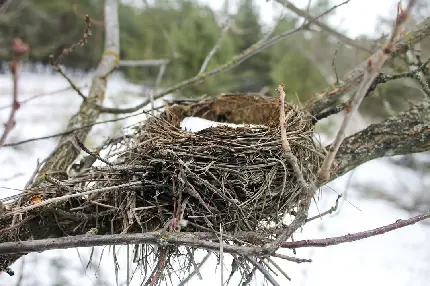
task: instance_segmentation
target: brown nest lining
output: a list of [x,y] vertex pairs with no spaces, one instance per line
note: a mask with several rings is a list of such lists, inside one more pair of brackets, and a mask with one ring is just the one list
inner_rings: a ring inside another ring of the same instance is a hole
[[[179,231],[178,220],[188,221],[187,225],[182,227],[182,231],[216,231],[222,226],[224,230],[229,232],[244,231],[256,231],[267,235],[273,228],[273,223],[279,224],[284,214],[289,213],[296,208],[302,199],[300,187],[297,182],[292,168],[283,157],[280,135],[280,129],[276,119],[279,115],[277,101],[259,98],[254,101],[248,96],[244,102],[243,114],[250,114],[250,103],[254,103],[255,111],[264,113],[250,119],[247,123],[259,123],[264,120],[271,125],[254,127],[248,126],[235,128],[224,126],[212,127],[195,133],[181,130],[178,123],[185,117],[191,115],[211,119],[222,117],[230,121],[243,121],[240,111],[233,113],[231,109],[241,110],[239,104],[226,104],[224,95],[221,101],[225,109],[214,112],[214,102],[220,103],[217,99],[209,100],[188,106],[178,105],[172,106],[158,116],[153,117],[137,128],[132,140],[128,143],[130,147],[120,155],[113,167],[94,168],[83,177],[73,179],[86,183],[97,177],[96,187],[105,187],[136,183],[132,187],[91,197],[91,202],[97,202],[98,211],[109,210],[108,205],[118,209],[108,221],[114,221],[114,233],[141,231],[153,231],[171,225]],[[288,139],[306,181],[312,181],[322,159],[321,151],[315,145],[313,138],[313,127],[310,116],[305,112],[291,106],[286,106]],[[230,114],[235,114],[237,119],[228,118]],[[261,103],[270,104],[265,108],[261,108]],[[93,211],[94,204],[85,211]],[[173,219],[178,219],[173,226]]]

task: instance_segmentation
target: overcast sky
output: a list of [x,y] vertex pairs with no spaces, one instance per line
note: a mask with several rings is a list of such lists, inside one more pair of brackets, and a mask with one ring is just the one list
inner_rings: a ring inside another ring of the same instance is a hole
[[[347,33],[350,37],[355,37],[361,34],[366,34],[378,37],[379,35],[377,31],[377,20],[379,16],[387,16],[392,12],[394,20],[395,14],[394,14],[397,1],[391,0],[350,0],[350,2],[336,9],[335,15],[331,20],[332,26]],[[281,5],[273,0],[268,1],[264,0],[254,0],[260,9],[261,13],[261,18],[264,22],[269,23],[279,14]],[[225,1],[203,0],[199,0],[203,3],[207,3],[212,7],[216,9],[220,9]],[[297,7],[304,8],[307,6],[308,0],[294,0],[292,1]],[[344,0],[335,0],[331,1],[334,5],[344,2]],[[240,1],[236,0],[230,0],[231,6]],[[315,4],[317,0],[312,0]]]
[[[332,12],[333,17],[330,18],[330,24],[338,30],[343,32],[353,38],[363,34],[369,35],[378,38],[381,33],[377,26],[378,17],[391,17],[394,21],[396,8],[398,0],[350,0],[347,4],[343,5]],[[282,10],[281,5],[274,0],[254,0],[260,11],[261,20],[268,24],[272,22]],[[222,8],[226,0],[197,0],[203,3],[209,4],[212,8],[217,10]],[[308,0],[289,0],[295,5],[300,8],[306,8],[308,4]],[[142,6],[142,0],[121,0],[126,3],[132,3],[138,7]],[[240,0],[228,0],[232,9],[238,4]],[[333,6],[345,2],[345,0],[330,0]],[[312,0],[313,4],[320,0]],[[399,0],[405,3],[407,0]],[[157,0],[147,1],[150,3]]]

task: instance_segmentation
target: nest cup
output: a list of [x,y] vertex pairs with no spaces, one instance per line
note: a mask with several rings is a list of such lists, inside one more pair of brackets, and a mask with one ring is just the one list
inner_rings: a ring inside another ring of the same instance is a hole
[[[46,227],[60,223],[62,231],[66,230],[70,233],[85,233],[93,228],[97,228],[99,234],[116,233],[150,232],[160,230],[194,232],[218,232],[220,227],[231,235],[236,232],[251,231],[267,237],[277,233],[285,214],[291,214],[306,201],[307,194],[303,194],[292,167],[285,158],[281,140],[279,121],[279,99],[246,94],[223,94],[214,98],[189,104],[168,105],[164,111],[135,127],[131,136],[125,136],[108,144],[102,153],[113,165],[93,166],[90,170],[74,177],[47,182],[29,194],[39,191],[43,192],[45,199],[85,191],[91,195],[66,198],[52,208],[37,208],[33,210],[44,215]],[[313,182],[318,169],[324,158],[324,152],[313,138],[314,126],[311,114],[293,105],[285,104],[287,138],[306,182]],[[242,124],[241,127],[220,126],[207,128],[198,132],[192,132],[181,129],[180,124],[185,117],[198,117],[214,121]],[[55,210],[55,220],[51,219],[51,210]]]
[[[92,200],[97,200],[99,211],[103,209],[103,205],[115,206],[119,210],[107,221],[114,222],[115,232],[152,231],[163,228],[173,231],[217,231],[222,227],[224,231],[232,232],[243,231],[256,231],[262,234],[270,234],[282,220],[284,215],[293,211],[301,202],[303,197],[291,166],[285,161],[281,141],[279,123],[279,104],[277,99],[246,95],[230,94],[188,105],[172,105],[159,115],[149,119],[137,128],[128,148],[121,154],[113,167],[97,168],[91,171],[104,178],[102,183],[97,183],[103,187],[138,182],[131,189],[105,193]],[[287,125],[287,136],[293,152],[297,159],[305,180],[313,181],[323,156],[313,137],[313,125],[311,117],[307,112],[286,104]],[[195,116],[211,120],[245,124],[241,127],[218,126],[205,129],[195,133],[180,129],[180,123],[184,117]],[[259,124],[252,126],[246,124]]]

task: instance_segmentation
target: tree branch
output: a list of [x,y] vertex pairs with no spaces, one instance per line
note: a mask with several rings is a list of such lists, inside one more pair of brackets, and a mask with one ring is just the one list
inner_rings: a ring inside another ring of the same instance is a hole
[[170,61],[170,59],[152,59],[150,60],[121,60],[120,62],[120,66],[123,67],[143,67],[156,66],[160,66],[168,64]]
[[[426,95],[430,96],[430,88],[427,83],[423,79],[422,74],[425,69],[427,69],[427,66],[430,62],[430,58],[415,69],[407,72],[391,75],[380,73],[373,82],[366,93],[365,98],[371,94],[375,90],[378,85],[394,80],[402,78],[410,78],[418,82],[421,86],[422,90]],[[318,114],[318,117],[313,117],[316,122],[331,115],[336,114],[345,109],[345,106],[349,106],[349,102],[345,103],[342,103],[334,106],[328,109],[323,112]]]
[[312,182],[306,182],[304,178],[296,157],[291,150],[286,133],[286,120],[284,104],[285,98],[284,86],[282,83],[278,88],[280,111],[280,124],[282,145],[285,159],[293,168],[295,176],[300,187],[303,198],[302,199],[301,205],[292,223],[283,229],[281,233],[274,242],[266,244],[264,248],[267,252],[272,253],[276,252],[280,245],[285,241],[298,229],[304,224],[308,214],[309,206],[316,188],[315,184]]
[[[359,65],[344,76],[342,86],[334,89],[330,88],[314,95],[314,99],[308,103],[306,109],[313,115],[318,118],[320,118],[322,114],[342,103],[342,96],[356,87],[361,81],[368,64],[368,58]],[[400,35],[399,39],[395,41],[392,50],[393,56],[406,52],[410,47],[420,42],[424,39],[430,36],[430,17],[427,17],[411,31]],[[371,58],[375,57],[376,53],[370,57]]]
[[28,44],[24,43],[21,39],[18,38],[13,40],[12,47],[12,51],[13,59],[9,64],[12,76],[13,85],[12,104],[10,113],[9,117],[7,121],[4,125],[4,129],[2,134],[0,137],[0,148],[3,146],[9,133],[16,125],[15,116],[16,111],[19,109],[20,105],[18,98],[18,80],[19,70],[22,63],[22,58],[28,54],[29,48]]
[[[251,46],[243,52],[235,56],[228,62],[204,73],[200,73],[195,76],[166,89],[160,91],[153,95],[153,100],[155,100],[173,92],[177,91],[201,82],[213,76],[219,75],[221,73],[229,70],[237,66],[247,59],[267,48],[273,45],[286,37],[300,30],[300,27],[288,31],[281,34],[273,37],[266,41],[261,43],[257,43]],[[143,102],[133,107],[127,108],[113,108],[98,106],[98,108],[101,112],[106,113],[116,114],[131,113],[137,111],[150,103],[151,99],[145,99]]]
[[[219,251],[219,243],[206,240],[209,239],[218,239],[213,233],[169,233],[168,236],[164,236],[159,232],[146,232],[148,233],[124,234],[102,235],[82,235],[47,239],[0,243],[0,253],[8,254],[38,252],[55,249],[63,249],[77,247],[87,247],[111,245],[141,244],[168,245],[186,246],[202,248],[214,251]],[[284,248],[319,247],[325,247],[359,240],[379,235],[401,228],[405,227],[430,218],[430,211],[405,220],[400,219],[391,224],[370,230],[342,236],[323,239],[316,239],[287,242],[283,242],[280,247]],[[263,248],[259,247],[254,247],[240,246],[229,244],[223,244],[223,252],[256,257],[265,257],[265,252]],[[312,261],[309,259],[303,259],[277,254],[273,256],[297,263],[308,262]]]
[[290,248],[315,247],[325,247],[360,240],[374,236],[379,235],[407,226],[412,225],[416,223],[430,218],[430,211],[405,220],[400,219],[393,223],[385,226],[380,227],[370,230],[346,235],[342,236],[334,237],[323,239],[319,239],[305,240],[290,242],[284,242],[281,247],[286,248]]
[[[91,235],[89,234],[57,238],[0,243],[0,253],[7,254],[39,252],[54,249],[64,249],[76,247],[86,247],[112,245],[143,244],[165,245],[188,246],[202,248],[216,252],[220,249],[220,243],[204,240],[206,233],[202,233],[202,237],[199,233],[168,233],[168,235],[162,235],[162,232],[148,232],[146,233],[124,234],[102,235]],[[239,245],[223,244],[223,252],[230,253],[255,257],[264,257],[265,254],[262,247],[237,246]],[[298,263],[311,262],[311,259],[304,259],[278,254],[272,256]]]
[[340,147],[336,159],[339,164],[338,168],[332,173],[332,180],[340,176],[366,162],[380,157],[399,155],[422,152],[430,150],[430,98],[418,104],[408,110],[391,117],[381,123],[373,124],[361,131],[346,138]]
[[221,42],[225,34],[226,34],[230,27],[230,19],[228,19],[224,25],[217,40],[215,44],[204,60],[204,61],[199,71],[199,74],[203,73],[206,69],[211,59],[217,51],[221,44]]

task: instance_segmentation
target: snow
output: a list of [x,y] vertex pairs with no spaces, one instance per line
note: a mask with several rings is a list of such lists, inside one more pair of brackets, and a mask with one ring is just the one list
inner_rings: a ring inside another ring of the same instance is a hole
[[[403,229],[361,241],[323,248],[297,249],[297,257],[310,258],[314,261],[309,264],[278,262],[291,278],[292,282],[284,281],[282,275],[278,277],[281,285],[360,285],[428,285],[430,258],[430,228],[421,224],[417,224]],[[421,184],[421,179],[415,174],[389,164],[386,158],[367,163],[331,183],[322,189],[322,199],[311,208],[311,215],[324,211],[333,205],[338,193],[348,192],[347,201],[342,199],[339,213],[312,222],[305,226],[302,233],[295,234],[295,240],[322,238],[366,230],[394,222],[400,218],[408,218],[410,215],[383,202],[365,198],[358,195],[359,190],[355,189],[355,183],[365,184],[369,183],[376,184],[387,190],[399,190],[395,180],[404,180],[412,188]],[[101,277],[111,285],[115,285],[115,272],[113,266],[112,249],[105,247],[100,269],[97,275],[90,269],[85,276],[84,271],[91,249],[82,249],[55,250],[26,256],[25,278],[22,285],[51,285],[53,277],[48,258],[61,257],[67,261],[62,275],[69,285],[94,285],[96,277]],[[40,97],[23,105],[17,112],[17,125],[8,138],[8,143],[62,131],[67,123],[67,119],[78,109],[81,99],[75,92],[69,90],[53,95]],[[19,192],[2,187],[22,189],[34,170],[38,159],[43,160],[56,147],[57,137],[21,145],[16,148],[7,147],[0,149],[0,197],[6,197]],[[20,100],[36,94],[48,93],[68,87],[67,82],[59,76],[44,72],[35,74],[26,72],[20,76]],[[142,100],[142,96],[135,95],[141,90],[140,86],[131,84],[118,74],[114,74],[109,82],[107,100],[104,104],[111,106],[118,102],[131,106]],[[144,119],[144,114],[126,120],[97,126],[91,133],[89,144],[93,146],[112,134],[114,129],[132,124]],[[216,259],[213,255],[202,268],[203,282],[195,276],[188,285],[220,285],[220,272]],[[11,82],[9,75],[0,75],[0,121],[5,121],[9,113],[8,109],[1,107],[10,104]],[[197,131],[215,124],[206,120],[187,117],[181,127]],[[16,273],[13,278],[5,274],[0,274],[0,286],[13,285],[18,280],[21,261],[12,266]],[[125,281],[126,246],[118,247],[120,264],[119,279],[120,284]],[[89,85],[89,77],[76,75],[73,78],[78,86]],[[103,248],[98,247],[94,256],[96,265]],[[353,128],[352,133],[365,127],[366,121],[357,121],[363,123]],[[140,285],[139,275],[137,274],[130,285]],[[252,285],[261,285],[263,278],[259,275]],[[225,268],[230,269],[230,258],[226,255]],[[100,120],[112,118],[112,115],[103,115]],[[326,137],[322,139],[327,143],[330,139]],[[196,261],[201,261],[201,257],[196,257]],[[81,89],[85,94],[88,88]],[[348,179],[351,181],[347,191]],[[11,177],[18,173],[19,177]],[[292,255],[291,251],[285,253]],[[78,250],[82,259],[78,255]]]

